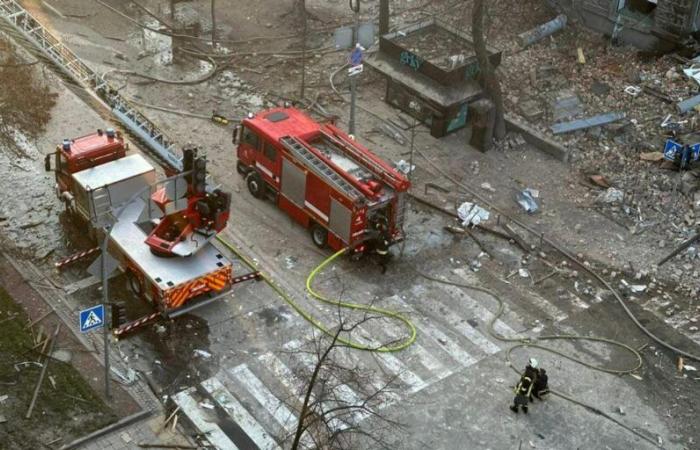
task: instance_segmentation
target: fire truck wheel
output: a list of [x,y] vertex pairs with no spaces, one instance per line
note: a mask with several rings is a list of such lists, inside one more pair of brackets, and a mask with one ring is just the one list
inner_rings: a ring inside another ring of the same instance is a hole
[[143,287],[141,281],[137,275],[132,271],[134,270],[129,270],[127,274],[127,283],[130,291],[138,298],[142,298],[143,294]]
[[248,170],[246,165],[240,161],[238,161],[236,166],[237,172],[245,178],[247,173],[248,173]]
[[261,178],[257,172],[253,171],[247,175],[246,180],[247,187],[252,196],[259,199],[263,197],[264,191],[264,187],[263,182]]
[[327,244],[328,237],[327,230],[318,224],[314,223],[310,228],[310,234],[313,242],[316,246],[320,248],[324,248]]

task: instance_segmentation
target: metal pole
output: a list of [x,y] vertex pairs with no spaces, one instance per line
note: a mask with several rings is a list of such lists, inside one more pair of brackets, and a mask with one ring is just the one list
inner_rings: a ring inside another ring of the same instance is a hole
[[305,97],[305,83],[306,61],[307,39],[307,12],[305,6],[302,9],[303,31],[302,54],[302,59],[301,88],[300,97],[302,101]]
[[[355,135],[356,102],[356,79],[357,75],[353,75],[350,80],[351,86],[351,106],[349,124],[349,134]],[[354,12],[354,17],[353,42],[358,44],[359,40],[359,22],[360,0],[355,0],[355,5],[353,6],[352,0],[351,1],[351,6]]]
[[107,310],[108,300],[108,281],[106,271],[107,244],[111,228],[107,226],[104,230],[104,235],[101,247],[101,264],[102,286],[103,324],[104,363],[105,369],[105,396],[107,399],[111,399],[110,387],[110,373],[109,350],[108,309]]
[[420,113],[420,106],[414,101],[409,102],[409,106],[414,112],[413,116],[414,122],[411,131],[410,155],[409,158],[409,170],[407,174],[407,178],[411,181],[411,177],[413,165],[414,157],[414,148],[415,132],[418,122],[416,115]]

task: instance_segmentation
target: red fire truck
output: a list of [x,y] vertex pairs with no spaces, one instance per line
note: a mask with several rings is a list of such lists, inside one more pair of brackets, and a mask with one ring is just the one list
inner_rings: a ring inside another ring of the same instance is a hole
[[[257,272],[234,277],[233,263],[210,242],[226,225],[230,208],[230,195],[217,189],[212,190],[206,184],[206,160],[193,149],[183,150],[183,174],[157,184],[155,168],[140,154],[126,155],[127,145],[119,134],[110,129],[63,142],[52,154],[45,155],[46,171],[55,170],[57,194],[72,215],[78,218],[93,237],[100,237],[106,223],[112,228],[108,234],[108,250],[117,267],[127,275],[127,284],[136,296],[150,301],[158,311],[134,322],[123,324],[113,331],[118,337],[161,316],[174,317],[194,308],[209,303],[226,294],[233,284],[257,278]],[[97,248],[65,259],[70,263],[96,253]]]
[[244,176],[250,193],[257,198],[269,198],[299,223],[310,230],[312,241],[320,248],[327,246],[335,250],[350,246],[359,254],[371,247],[381,232],[392,244],[403,239],[402,227],[405,194],[410,185],[406,177],[333,124],[317,122],[298,109],[283,107],[248,116],[234,132],[234,144],[237,144],[238,172]]

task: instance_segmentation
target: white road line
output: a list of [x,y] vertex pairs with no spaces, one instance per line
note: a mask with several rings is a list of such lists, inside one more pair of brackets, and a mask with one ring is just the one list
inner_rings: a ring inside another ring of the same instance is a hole
[[[408,385],[411,388],[407,391],[412,394],[413,394],[429,386],[421,377],[410,371],[399,359],[390,353],[380,352],[382,353],[375,353],[376,358],[388,369],[391,374]],[[375,347],[379,346],[380,343],[372,340],[369,345]],[[368,336],[370,335],[365,332],[362,332]]]
[[273,373],[278,381],[284,385],[291,394],[299,398],[302,403],[305,395],[304,388],[307,384],[297,376],[275,355],[272,353],[268,352],[259,356],[258,358],[264,365],[268,369]]
[[[460,346],[441,331],[431,324],[421,318],[421,315],[417,314],[412,320],[419,323],[419,332],[422,331],[436,341],[436,345],[443,347],[445,351],[463,367],[467,367],[477,362],[477,360],[464,350]],[[437,381],[450,375],[454,371],[442,368],[447,373],[435,369]],[[412,309],[408,304],[401,299],[397,297],[396,301],[405,309]]]
[[[446,292],[454,296],[452,304],[459,305],[460,309],[468,310],[471,313],[486,327],[493,317],[495,315],[485,307],[468,295],[460,288],[452,286],[443,286],[442,289]],[[516,337],[518,334],[509,326],[499,319],[494,324],[494,330],[498,333],[506,337]],[[440,307],[440,310],[444,309],[448,310],[447,305],[443,302]],[[457,322],[461,321],[463,319],[458,319]]]
[[284,427],[287,431],[292,432],[296,430],[297,418],[295,414],[287,408],[287,406],[273,395],[269,390],[250,370],[245,363],[234,368],[228,369],[231,373],[265,409],[269,414],[275,418],[278,423]]
[[235,445],[221,429],[217,424],[206,419],[199,407],[196,400],[192,397],[191,392],[195,388],[189,388],[188,390],[182,391],[176,394],[172,397],[175,403],[179,406],[181,410],[201,433],[204,434],[209,442],[218,449],[223,450],[239,450]]
[[[350,387],[345,384],[338,384],[333,388],[333,393],[341,403],[337,406],[360,406],[364,401]],[[309,370],[313,370],[317,363],[316,358],[309,353],[299,350],[302,345],[301,341],[296,340],[292,340],[282,346],[289,351],[295,351],[294,357],[298,358]],[[366,411],[352,409],[351,415],[356,423],[364,419],[369,413]]]
[[[527,298],[541,310],[549,316],[555,321],[559,321],[564,320],[569,316],[552,303],[534,292],[532,293],[528,293]],[[468,283],[473,281],[470,273],[465,269],[455,269],[454,273]],[[464,290],[456,287],[463,294],[467,294]]]
[[262,450],[277,450],[281,448],[275,441],[265,430],[248,412],[243,406],[226,388],[217,378],[211,378],[201,383],[204,388],[226,411],[236,424],[238,424],[253,442]]

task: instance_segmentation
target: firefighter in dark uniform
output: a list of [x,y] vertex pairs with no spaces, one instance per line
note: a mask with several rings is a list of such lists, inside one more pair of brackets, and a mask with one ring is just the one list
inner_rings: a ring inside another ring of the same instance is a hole
[[523,373],[519,382],[514,391],[515,395],[514,402],[510,407],[513,412],[518,413],[520,407],[522,410],[526,415],[528,412],[528,405],[534,384],[534,380]]
[[389,236],[386,230],[382,231],[377,239],[375,246],[375,253],[377,254],[378,258],[379,265],[381,266],[381,273],[385,275],[387,268],[388,264],[391,257],[389,250],[390,243]]
[[376,253],[382,274],[386,273],[387,268],[391,255],[389,251],[390,243],[390,236],[388,232],[388,225],[386,220],[384,217],[380,217],[375,223],[374,227],[378,234],[374,243],[374,252]]

